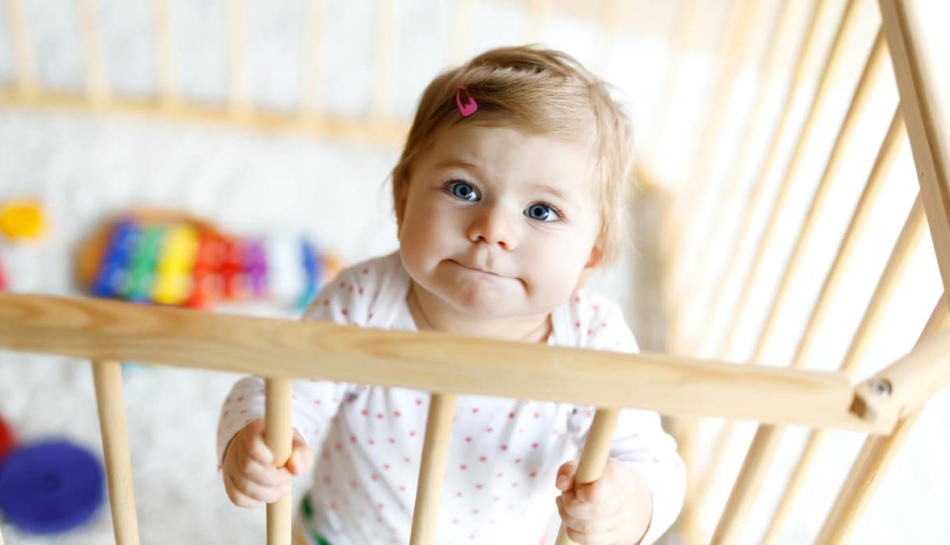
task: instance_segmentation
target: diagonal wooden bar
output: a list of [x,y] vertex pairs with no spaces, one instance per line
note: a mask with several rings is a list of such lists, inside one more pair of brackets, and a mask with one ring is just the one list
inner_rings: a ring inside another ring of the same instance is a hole
[[766,225],[752,255],[752,262],[740,284],[743,288],[739,300],[729,318],[725,337],[715,353],[719,359],[733,351],[739,325],[744,317],[751,299],[751,285],[759,276],[766,251],[770,246],[782,212],[787,202],[787,198],[798,176],[798,172],[802,164],[808,143],[817,127],[819,116],[835,82],[837,74],[843,67],[845,63],[844,47],[860,22],[860,12],[861,0],[849,0],[834,39],[828,61],[819,79],[818,87],[788,164],[780,179],[779,189],[767,218]]
[[950,290],[950,125],[946,117],[950,111],[946,96],[941,96],[935,86],[935,72],[944,69],[944,59],[931,54],[929,58],[923,48],[925,38],[915,17],[920,20],[924,6],[904,0],[879,0],[884,28],[891,53],[896,81],[907,125],[909,138],[939,267],[946,292]]
[[[764,195],[766,177],[778,157],[779,143],[791,119],[791,115],[795,100],[805,90],[807,60],[816,53],[818,38],[819,21],[826,16],[831,3],[824,0],[820,0],[816,5],[810,20],[806,36],[796,62],[791,84],[785,98],[780,118],[770,137],[765,159],[753,178],[752,191],[736,237],[729,249],[728,256],[724,263],[731,265],[736,262],[740,251],[752,233],[751,225],[753,211],[759,208],[760,202]],[[725,290],[719,289],[713,301],[703,312],[702,322],[707,320],[709,312],[713,312],[721,306]],[[722,286],[728,279],[729,266],[723,266],[712,286]],[[707,339],[697,336],[690,345],[688,353],[696,353]],[[741,162],[751,161],[751,150],[747,147],[743,153]],[[733,176],[738,178],[745,169],[734,170]],[[831,61],[830,54],[826,62],[826,70]]]
[[12,41],[11,45],[15,61],[15,73],[18,92],[24,96],[32,96],[37,90],[36,69],[33,49],[30,42],[22,6],[20,0],[6,0],[6,9],[10,34]]
[[[880,194],[885,179],[891,168],[906,137],[906,129],[898,106],[881,149],[834,261],[821,289],[818,299],[812,311],[790,367],[795,368],[802,367],[827,313],[833,295],[844,278],[843,272],[855,250],[860,235],[870,218],[871,212]],[[795,467],[770,521],[762,545],[768,545],[776,540],[804,481],[804,477],[812,465],[817,449],[819,433],[813,434],[800,458],[799,464]]]
[[126,416],[122,387],[121,362],[112,360],[102,360],[92,362],[92,367],[100,424],[114,534],[117,545],[138,545],[140,541],[136,514]]
[[[750,51],[747,43],[750,39],[756,26],[753,22],[757,11],[748,0],[736,0],[731,7],[714,57],[718,59],[718,72],[709,103],[712,111],[706,118],[699,122],[698,150],[685,179],[685,188],[681,190],[684,211],[678,215],[681,219],[672,225],[673,229],[669,236],[665,251],[669,257],[664,265],[669,269],[671,277],[675,278],[684,257],[683,250],[689,246],[695,227],[691,221],[698,214],[697,209],[706,193],[703,188],[709,186],[707,176],[716,146],[722,139],[717,137],[725,121],[733,89],[737,81],[737,74]],[[773,7],[766,3],[757,2],[758,8]],[[690,131],[697,130],[691,126]]]
[[[894,431],[888,436],[869,436],[865,443],[837,497],[819,534],[817,542],[826,545],[838,545],[844,543],[851,534],[885,474],[887,468],[902,445],[919,414],[920,409],[915,409],[903,417]],[[917,345],[950,327],[950,314],[945,293],[937,303],[918,341]]]
[[[750,156],[753,139],[760,120],[765,117],[767,83],[773,81],[780,63],[780,37],[784,37],[789,31],[794,18],[789,15],[795,4],[785,3],[782,10],[778,10],[772,27],[774,39],[768,41],[761,70],[761,84],[755,87],[755,97],[752,101],[751,114],[743,119],[743,127],[738,147],[738,153],[726,175],[724,188],[722,192],[726,200],[737,193],[741,174],[745,170]],[[696,291],[700,288],[701,282],[692,282],[685,285],[665,289],[670,294],[668,307],[673,315],[668,327],[671,345],[676,352],[684,343],[680,324],[683,314],[693,309],[685,303],[695,300]],[[688,257],[687,267],[699,264],[694,270],[709,271],[709,245],[703,245],[696,256]],[[719,233],[723,225],[724,214],[714,214],[712,225],[708,230],[710,241],[718,240]],[[812,11],[814,15],[818,13],[817,4],[813,4]],[[718,202],[717,206],[722,206],[726,203]]]
[[[867,61],[852,101],[841,127],[820,181],[775,295],[772,299],[762,328],[751,358],[751,362],[761,362],[772,335],[779,313],[785,306],[793,280],[799,273],[806,244],[810,239],[819,216],[824,207],[833,182],[837,177],[843,162],[843,158],[855,134],[858,122],[870,98],[875,83],[883,68],[886,57],[886,45],[882,33],[879,32]],[[706,475],[713,476],[720,475],[728,448],[734,440],[737,430],[736,423],[727,423],[720,435],[709,465],[710,470]],[[705,487],[700,487],[701,498],[706,492]]]
[[[842,372],[851,374],[862,360],[882,321],[888,304],[893,298],[925,230],[925,221],[922,204],[918,196],[911,210],[895,245],[889,260],[841,366]],[[728,545],[736,542],[765,478],[784,431],[784,426],[763,425],[757,430],[711,543],[717,545]]]
[[736,365],[655,354],[635,355],[479,339],[424,332],[416,333],[347,327],[323,322],[302,322],[221,315],[184,309],[150,307],[114,301],[0,293],[0,347],[11,350],[56,354],[91,360],[114,359],[262,375],[272,378],[304,378],[364,383],[445,393],[485,395],[568,402],[605,408],[647,408],[671,415],[708,415],[767,422],[886,432],[896,423],[885,418],[866,422],[848,412],[854,396],[850,383],[842,374]]

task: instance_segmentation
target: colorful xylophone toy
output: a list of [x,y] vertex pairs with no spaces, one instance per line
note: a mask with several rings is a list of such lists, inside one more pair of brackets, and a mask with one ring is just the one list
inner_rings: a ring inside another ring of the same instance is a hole
[[338,261],[319,251],[311,241],[299,236],[270,236],[250,238],[227,235],[204,222],[171,213],[155,212],[136,212],[110,222],[91,238],[79,254],[78,270],[81,285],[94,296],[158,304],[205,308],[221,303],[265,300],[298,308],[306,304],[324,283],[335,275],[339,268]]

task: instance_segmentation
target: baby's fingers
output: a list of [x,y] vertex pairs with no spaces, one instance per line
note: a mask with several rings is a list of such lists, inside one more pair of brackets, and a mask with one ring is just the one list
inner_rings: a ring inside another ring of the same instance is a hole
[[294,476],[298,476],[307,471],[311,464],[313,459],[312,452],[305,444],[295,442],[294,449],[291,456],[286,465],[287,471]]
[[251,458],[261,464],[265,465],[269,465],[273,464],[273,454],[267,446],[264,437],[264,426],[265,424],[263,419],[258,419],[248,424],[243,431],[242,443],[244,452]]
[[277,486],[264,486],[247,479],[240,476],[228,475],[229,482],[227,487],[230,499],[238,506],[243,507],[255,507],[259,502],[272,503],[291,493],[291,482],[289,481]]

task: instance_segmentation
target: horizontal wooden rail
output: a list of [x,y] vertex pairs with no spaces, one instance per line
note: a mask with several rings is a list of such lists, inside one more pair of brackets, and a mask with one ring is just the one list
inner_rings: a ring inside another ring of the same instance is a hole
[[28,95],[13,87],[0,87],[0,109],[17,108],[68,110],[98,114],[133,115],[163,120],[228,125],[269,133],[303,133],[321,137],[396,146],[402,143],[409,127],[408,123],[398,121],[384,122],[314,114],[289,113],[255,110],[241,116],[235,116],[224,106],[181,101],[170,104],[166,98],[146,99],[112,96],[107,104],[97,105],[83,94],[45,90],[38,90]]
[[0,349],[62,355],[86,359],[131,361],[263,375],[273,378],[304,378],[372,384],[444,393],[486,395],[565,402],[608,408],[649,408],[671,416],[720,416],[725,418],[889,433],[897,421],[881,415],[867,421],[850,412],[855,393],[844,374],[737,365],[656,354],[636,355],[500,341],[486,343],[483,339],[452,336],[429,332],[413,333],[342,326],[326,322],[305,322],[222,315],[180,308],[146,306],[114,301],[0,292]]

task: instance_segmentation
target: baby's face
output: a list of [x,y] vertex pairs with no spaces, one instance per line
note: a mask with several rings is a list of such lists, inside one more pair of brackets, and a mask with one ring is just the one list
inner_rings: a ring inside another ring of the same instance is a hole
[[401,260],[417,286],[454,310],[480,318],[546,314],[565,301],[577,287],[584,271],[597,265],[598,251],[594,249],[601,223],[592,177],[591,151],[587,146],[524,133],[508,128],[486,127],[463,123],[444,131],[414,165],[399,235]]

